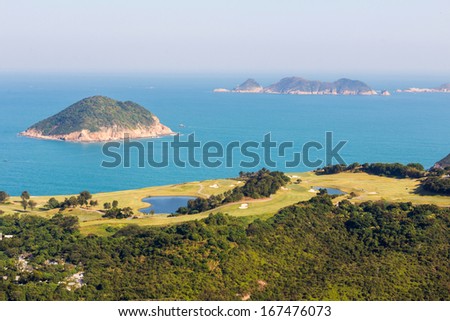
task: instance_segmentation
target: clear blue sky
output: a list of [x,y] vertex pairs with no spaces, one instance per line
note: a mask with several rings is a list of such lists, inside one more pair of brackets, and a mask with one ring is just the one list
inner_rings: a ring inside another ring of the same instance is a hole
[[193,73],[226,72],[278,73],[297,74],[304,72],[432,73],[450,74],[450,0],[444,0],[272,0],[126,0],[0,0],[0,71],[66,71],[121,72],[125,71]]

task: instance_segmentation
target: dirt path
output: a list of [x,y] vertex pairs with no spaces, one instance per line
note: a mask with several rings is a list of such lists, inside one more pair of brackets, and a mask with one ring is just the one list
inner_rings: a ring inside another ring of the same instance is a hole
[[199,186],[200,186],[198,191],[196,192],[199,194],[207,198],[209,198],[210,195],[203,193],[204,188],[203,184],[200,183]]
[[99,210],[88,209],[80,207],[79,209],[83,211],[89,212],[93,212],[101,214],[104,214],[104,212],[102,212]]

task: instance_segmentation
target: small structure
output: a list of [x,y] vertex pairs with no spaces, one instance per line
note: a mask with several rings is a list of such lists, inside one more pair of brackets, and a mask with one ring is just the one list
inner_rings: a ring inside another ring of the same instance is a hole
[[64,283],[66,284],[66,289],[69,291],[75,290],[80,288],[85,284],[84,281],[84,272],[82,271],[76,273],[71,276],[67,277]]
[[0,240],[1,242],[4,238],[6,239],[10,239],[14,237],[14,235],[3,235],[1,231],[0,233]]

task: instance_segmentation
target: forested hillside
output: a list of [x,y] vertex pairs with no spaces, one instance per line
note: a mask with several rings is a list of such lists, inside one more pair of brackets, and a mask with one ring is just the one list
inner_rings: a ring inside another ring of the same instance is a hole
[[414,206],[409,203],[394,204],[367,202],[357,206],[343,200],[338,206],[333,205],[329,196],[325,194],[281,210],[268,221],[257,220],[248,225],[239,219],[218,213],[203,220],[162,228],[144,228],[131,225],[117,232],[113,237],[83,236],[79,234],[77,218],[58,215],[49,220],[30,216],[0,216],[0,231],[13,237],[0,240],[0,300],[145,300],[149,299],[204,300],[318,300],[449,300],[450,271],[449,266],[449,210],[430,205]]

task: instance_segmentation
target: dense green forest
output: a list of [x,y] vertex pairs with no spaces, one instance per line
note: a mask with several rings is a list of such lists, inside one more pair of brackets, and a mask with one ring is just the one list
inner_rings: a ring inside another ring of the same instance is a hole
[[14,237],[0,240],[0,300],[145,300],[149,299],[172,300],[238,300],[244,297],[254,300],[450,300],[449,235],[449,210],[430,205],[413,206],[409,203],[366,202],[356,206],[345,200],[337,206],[332,204],[330,196],[325,194],[282,209],[269,220],[256,220],[248,225],[238,218],[217,213],[205,219],[168,227],[146,228],[130,225],[118,231],[111,237],[83,236],[78,232],[78,218],[58,214],[49,220],[31,216],[0,216],[0,232]]

